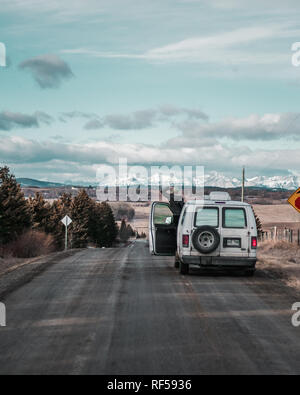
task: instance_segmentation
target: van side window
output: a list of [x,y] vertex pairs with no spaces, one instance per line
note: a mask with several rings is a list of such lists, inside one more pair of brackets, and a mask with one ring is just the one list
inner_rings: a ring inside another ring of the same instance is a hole
[[184,222],[187,209],[186,207],[185,209],[182,216],[181,224],[182,226]]
[[198,208],[195,215],[194,226],[199,227],[205,225],[209,225],[217,228],[219,225],[219,209],[216,207],[205,207],[203,208]]
[[173,214],[168,205],[163,203],[159,203],[155,205],[154,210],[154,225],[171,225],[174,221]]
[[223,208],[223,227],[226,228],[243,228],[247,227],[246,214],[244,209],[242,208]]

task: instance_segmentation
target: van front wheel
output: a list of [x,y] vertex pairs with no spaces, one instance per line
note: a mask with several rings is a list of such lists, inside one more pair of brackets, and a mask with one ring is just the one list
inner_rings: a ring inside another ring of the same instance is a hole
[[180,273],[184,275],[189,273],[189,265],[184,263],[181,260],[179,264],[180,272]]

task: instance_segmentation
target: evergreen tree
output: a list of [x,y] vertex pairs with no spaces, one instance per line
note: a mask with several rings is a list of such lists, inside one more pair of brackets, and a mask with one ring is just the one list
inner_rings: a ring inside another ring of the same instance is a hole
[[30,227],[31,223],[31,215],[30,208],[19,185],[16,181],[15,177],[10,172],[9,167],[2,167],[0,170],[0,243],[5,244],[14,239],[26,229]]
[[121,242],[126,242],[128,239],[129,238],[128,231],[126,223],[127,222],[123,219],[121,223],[119,234],[119,235]]
[[261,236],[263,232],[263,227],[259,217],[258,217],[255,212],[255,216],[257,229],[258,237],[262,237]]
[[128,238],[131,237],[135,236],[135,233],[132,228],[130,224],[128,224],[127,227],[127,232]]
[[107,202],[102,202],[100,205],[101,214],[101,218],[104,228],[104,236],[102,245],[106,247],[111,247],[116,238],[118,234],[118,229],[113,212],[110,206]]
[[91,216],[93,212],[93,201],[89,197],[83,188],[73,200],[71,208],[71,217],[73,222],[72,233],[72,246],[75,248],[83,248],[87,247],[89,239],[89,231],[91,224]]
[[65,215],[69,215],[70,216],[72,204],[73,199],[71,193],[63,193],[59,200],[64,217]]
[[[64,247],[65,233],[65,228],[61,220],[67,215],[71,218],[72,202],[73,202],[72,195],[65,192],[59,199],[53,202],[51,208],[50,213],[50,219],[49,232],[53,235],[57,249],[61,249]],[[72,231],[73,223],[71,223],[68,228],[69,237],[69,241],[72,245]]]
[[37,192],[34,198],[30,198],[29,201],[29,205],[31,209],[32,219],[32,223],[33,229],[38,229],[43,231],[47,233],[50,233],[51,227],[50,221],[51,215],[51,208],[50,204],[45,201],[41,193]]
[[59,250],[63,249],[64,244],[65,232],[64,226],[61,221],[64,217],[63,212],[63,207],[60,199],[53,202],[51,207],[50,214],[50,218],[48,228],[49,232],[53,235],[55,243],[56,248]]
[[89,235],[90,239],[97,247],[101,247],[106,246],[106,239],[107,235],[105,233],[105,226],[103,220],[102,210],[101,205],[95,202],[93,202],[92,210],[92,214],[90,218]]
[[253,208],[252,206],[252,209],[255,217],[257,230],[258,237],[260,237],[262,235],[263,231],[263,227],[259,217],[258,217]]
[[90,219],[90,223],[89,232],[90,240],[95,243],[99,247],[111,247],[113,242],[116,238],[118,231],[114,216],[110,206],[105,202],[99,204],[99,203],[93,201],[92,214]]

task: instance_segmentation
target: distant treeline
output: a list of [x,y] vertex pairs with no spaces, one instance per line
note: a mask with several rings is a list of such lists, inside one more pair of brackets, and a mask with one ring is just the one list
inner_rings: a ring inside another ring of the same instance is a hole
[[[2,167],[0,170],[0,247],[2,251],[6,249],[11,250],[18,249],[18,242],[22,244],[24,250],[24,245],[30,243],[38,245],[38,241],[44,242],[54,250],[62,250],[64,243],[65,227],[60,221],[65,215],[69,215],[73,221],[69,228],[69,241],[71,248],[85,248],[90,243],[98,247],[110,247],[114,242],[118,234],[118,228],[113,213],[109,204],[105,202],[99,203],[89,197],[85,190],[81,189],[75,198],[69,194],[65,193],[51,204],[44,200],[43,196],[37,192],[34,197],[26,200],[20,186],[17,182],[15,176],[10,171],[8,167]],[[28,251],[25,255],[36,255],[36,253]]]
[[116,220],[119,221],[125,219],[129,221],[130,221],[134,218],[135,214],[135,211],[131,204],[124,202],[111,202],[110,205],[112,209]]
[[[272,204],[272,200],[284,200],[288,198],[292,192],[289,190],[282,190],[278,189],[274,190],[266,188],[250,187],[245,187],[245,200],[253,203],[262,204]],[[204,193],[208,195],[211,191],[227,191],[230,195],[233,200],[240,200],[241,196],[241,188],[231,188],[209,187],[205,187]]]

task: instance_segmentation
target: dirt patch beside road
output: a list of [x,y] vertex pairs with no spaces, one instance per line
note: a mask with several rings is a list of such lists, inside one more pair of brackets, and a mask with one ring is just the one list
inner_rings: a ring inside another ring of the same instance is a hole
[[[21,258],[9,257],[11,258],[0,258],[0,276],[7,272],[8,271],[13,269],[15,267],[24,264],[30,260]],[[32,260],[31,258],[30,261]]]
[[282,242],[265,241],[267,242],[260,243],[258,253],[258,259],[257,268],[261,270],[270,277],[282,279],[288,286],[300,291],[300,249],[297,245],[281,241]]

